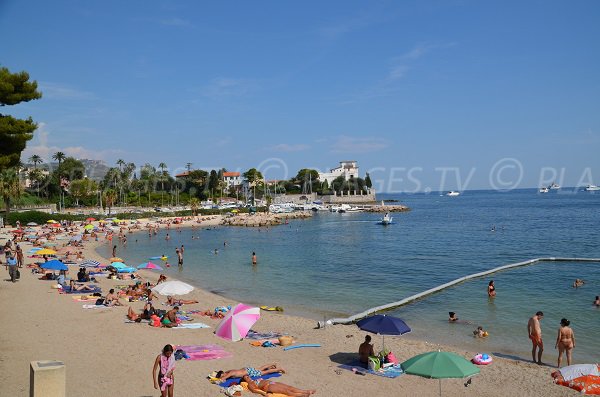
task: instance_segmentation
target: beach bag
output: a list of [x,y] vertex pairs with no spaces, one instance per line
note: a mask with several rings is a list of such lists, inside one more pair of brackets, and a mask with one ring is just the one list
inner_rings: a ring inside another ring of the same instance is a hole
[[394,352],[389,352],[389,353],[386,358],[386,361],[389,363],[398,364],[398,360],[397,359],[393,353]]
[[101,299],[97,299],[95,303],[95,305],[99,306],[100,305],[104,305],[104,303],[105,299],[103,298],[99,298]]
[[15,276],[16,279],[20,279],[20,272],[17,268]]
[[379,358],[376,356],[369,356],[368,361],[368,369],[373,371],[377,371],[380,369],[381,365]]

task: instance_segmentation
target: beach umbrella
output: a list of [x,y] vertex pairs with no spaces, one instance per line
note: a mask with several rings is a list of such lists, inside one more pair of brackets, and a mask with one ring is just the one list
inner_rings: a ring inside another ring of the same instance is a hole
[[174,295],[184,295],[194,290],[194,287],[186,283],[176,280],[172,280],[174,281],[169,281],[161,283],[154,287],[152,291],[156,292],[161,295],[165,296]]
[[240,303],[228,312],[227,313],[222,321],[215,330],[215,335],[227,340],[238,341],[244,338],[250,329],[260,317],[260,309]]
[[108,260],[111,262],[121,262],[124,260],[118,257],[113,257]]
[[163,270],[162,267],[151,262],[147,262],[137,266],[137,269],[146,269],[159,270]]
[[462,378],[480,373],[480,369],[463,357],[451,352],[443,352],[438,350],[421,354],[411,358],[400,365],[405,373],[430,378],[439,379],[439,394],[441,397],[441,379],[450,378]]
[[68,270],[68,266],[59,260],[51,260],[40,265],[43,269],[54,270]]
[[362,330],[383,336],[383,350],[385,350],[385,335],[402,335],[411,332],[411,328],[401,319],[396,317],[384,315],[376,315],[362,319],[357,322],[357,326]]
[[112,266],[117,269],[121,269],[127,267],[123,262],[118,261],[116,262],[112,262],[111,265]]
[[85,230],[89,230],[94,229],[94,225],[90,224],[89,224],[85,226],[84,227]]
[[36,255],[55,255],[56,253],[57,252],[51,249],[45,248],[44,249],[38,250],[36,253]]
[[37,226],[39,225],[35,222],[31,222],[27,223],[27,226]]
[[88,217],[87,219],[86,217],[86,221],[95,221],[96,219],[92,217]]
[[100,262],[94,260],[86,259],[81,264],[82,266],[89,267],[98,267],[100,264]]
[[57,223],[57,221],[55,220],[49,220],[45,223],[51,223],[49,224]]
[[58,223],[53,223],[49,225],[51,226],[49,227],[59,228],[62,226]]

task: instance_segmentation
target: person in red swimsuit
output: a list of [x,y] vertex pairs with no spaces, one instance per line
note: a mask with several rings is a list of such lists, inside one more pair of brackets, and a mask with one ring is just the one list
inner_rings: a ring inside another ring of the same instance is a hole
[[[542,363],[541,358],[543,351],[543,346],[542,333],[541,328],[540,321],[543,317],[543,312],[539,311],[534,315],[530,318],[528,322],[528,333],[533,345],[532,352],[533,363],[534,362],[541,365]],[[537,351],[537,362],[536,359],[536,349]]]

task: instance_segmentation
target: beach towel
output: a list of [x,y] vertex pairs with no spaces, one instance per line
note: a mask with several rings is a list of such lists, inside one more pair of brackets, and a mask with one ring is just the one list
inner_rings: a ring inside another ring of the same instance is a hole
[[71,288],[67,286],[68,287],[62,287],[60,293],[69,294],[83,294],[87,295],[92,294],[96,292],[101,294],[102,290],[98,287],[95,287],[94,290],[85,290],[77,291],[75,290],[71,291]]
[[85,304],[81,306],[84,308],[82,309],[97,309],[101,308],[108,309],[112,308],[114,306],[97,305]]
[[[241,378],[230,378],[221,383],[217,384],[222,387],[226,388],[234,384],[239,384],[241,380]],[[270,373],[272,374],[263,375],[261,376],[251,377],[252,380],[263,379],[268,379],[281,376],[281,373]]]
[[249,330],[245,338],[245,339],[260,340],[268,340],[270,339],[277,338],[284,335],[284,334],[278,332],[272,331],[259,333],[251,329],[252,330]]
[[174,354],[168,357],[167,357],[162,354],[160,356],[160,373],[162,374],[161,383],[161,391],[165,391],[168,386],[173,384],[173,380],[170,375],[171,375],[175,368],[175,362],[176,362]]
[[363,363],[361,363],[357,360],[348,364],[342,364],[337,367],[355,372],[361,372],[364,374],[368,374],[390,378],[395,378],[403,374],[404,372],[399,365],[390,366],[386,368],[382,368],[377,371],[370,370],[365,368]]
[[224,358],[228,358],[233,356],[232,354],[224,350],[221,346],[213,344],[208,344],[206,345],[180,345],[174,346],[174,350],[183,350],[188,356],[187,360],[195,361],[198,360],[210,360]]
[[174,329],[195,329],[210,328],[210,326],[202,323],[181,323],[176,327],[171,328]]
[[573,379],[569,381],[563,380],[556,380],[556,383],[573,389],[583,394],[594,395],[600,395],[600,376],[586,375]]
[[74,301],[85,302],[92,301],[96,301],[97,299],[97,297],[91,296],[78,296],[74,294],[73,294],[72,298]]
[[[269,393],[271,397],[289,397],[288,395],[279,393]],[[245,391],[249,391],[248,385],[247,382],[241,382],[240,385]]]

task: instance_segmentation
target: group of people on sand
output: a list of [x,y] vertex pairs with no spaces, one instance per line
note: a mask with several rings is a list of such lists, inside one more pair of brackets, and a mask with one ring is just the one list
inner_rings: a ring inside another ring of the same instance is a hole
[[[268,379],[263,379],[262,377],[269,374],[278,373],[287,373],[284,369],[274,363],[263,365],[257,368],[251,367],[247,367],[239,369],[221,370],[216,372],[215,377],[218,383],[234,378],[239,378],[234,384],[239,384],[246,382],[248,390],[253,393],[260,394],[266,396],[277,393],[286,395],[292,397],[307,397],[316,393],[316,390],[304,390],[279,382],[272,381]],[[174,373],[176,364],[173,346],[169,344],[164,346],[161,353],[155,359],[152,372],[152,376],[154,388],[161,391],[161,397],[173,397],[174,393]]]
[[[558,354],[557,367],[561,367],[563,354],[566,354],[567,365],[571,365],[572,357],[572,352],[575,347],[575,338],[573,330],[570,327],[570,321],[565,318],[561,318],[555,345],[555,349],[558,349],[559,356]],[[533,345],[532,352],[532,358],[534,362],[540,365],[543,364],[541,359],[544,347],[540,322],[544,316],[543,312],[539,311],[528,320],[528,333]]]

